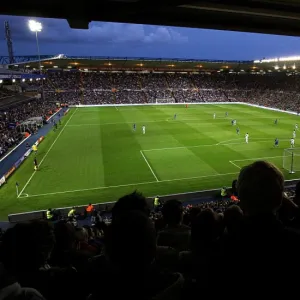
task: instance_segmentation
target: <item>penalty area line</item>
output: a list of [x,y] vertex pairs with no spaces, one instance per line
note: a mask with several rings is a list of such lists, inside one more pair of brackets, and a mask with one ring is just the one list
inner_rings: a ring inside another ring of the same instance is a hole
[[142,150],[140,150],[140,152],[143,158],[148,166],[150,170],[157,182],[159,181],[155,173],[149,163],[144,154]]
[[234,162],[252,161],[253,159],[253,161],[262,160],[268,159],[281,158],[281,160],[283,156],[272,156],[270,157],[265,157],[255,158],[251,158],[236,160],[230,160],[229,162],[233,165],[239,169],[243,168],[239,166]]
[[187,180],[197,179],[215,177],[224,176],[235,175],[239,173],[240,172],[234,172],[230,173],[216,174],[211,175],[207,175],[192,177],[182,178],[170,179],[158,181],[154,181],[135,183],[127,184],[112,186],[100,187],[84,189],[70,190],[58,192],[53,192],[40,194],[36,194],[28,195],[28,197],[35,197],[48,196],[61,194],[72,193],[80,192],[91,191],[106,189],[113,188],[126,187],[142,185],[153,184],[158,184],[166,182],[182,181]]
[[241,167],[236,164],[232,161],[229,161],[230,163],[239,169],[241,169]]
[[[62,128],[60,132],[55,139],[46,153],[42,159],[39,165],[40,166],[41,166],[43,162],[48,155],[51,150],[57,141],[59,137],[60,137],[67,125],[70,121],[78,109],[79,108],[76,108],[73,113],[70,117],[69,119],[65,124],[63,128]],[[18,198],[20,198],[22,194],[28,185],[29,184],[36,173],[38,171],[34,171],[26,183],[17,197]]]
[[[247,143],[243,142],[244,138],[239,138],[241,139],[236,139],[225,141],[220,142],[215,144],[206,144],[191,146],[184,146],[172,147],[162,148],[148,149],[142,150],[143,152],[156,151],[171,150],[182,149],[199,148],[203,147],[222,146],[241,145],[243,145]],[[249,141],[249,144],[254,143],[259,143],[259,142],[263,143],[270,142],[270,140],[274,140],[272,138],[264,139],[266,138],[259,139],[254,138]],[[242,140],[239,142],[237,142],[233,143],[229,141],[238,141],[236,140]],[[281,139],[281,141],[287,141],[290,139]]]
[[281,158],[284,156],[273,156],[269,157],[265,157],[255,158],[251,158],[236,160],[230,161],[231,163],[234,162],[242,161],[257,160],[270,159],[277,158]]

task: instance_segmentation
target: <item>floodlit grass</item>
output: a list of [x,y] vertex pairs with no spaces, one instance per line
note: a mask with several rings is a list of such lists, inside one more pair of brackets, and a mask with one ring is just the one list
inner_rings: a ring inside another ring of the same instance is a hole
[[[265,158],[282,168],[283,149],[288,148],[295,124],[300,121],[300,117],[241,105],[193,105],[186,109],[184,105],[147,106],[84,108],[72,109],[65,119],[57,132],[51,132],[41,144],[36,158],[41,165],[38,172],[33,172],[33,154],[0,190],[1,219],[6,218],[7,214],[12,213],[66,206],[113,201],[122,195],[137,189],[150,196],[218,188],[231,183],[238,173],[240,168],[258,159]],[[236,119],[241,131],[239,136],[236,132],[236,127],[231,125],[231,119]],[[19,199],[16,195],[15,182],[19,182],[21,194]],[[297,173],[293,175],[284,172],[286,179],[300,177]],[[273,144],[276,137],[280,140],[279,148],[274,148]],[[249,132],[249,144],[245,144],[244,135]],[[142,125],[146,125],[146,134],[142,135]],[[133,123],[137,123],[137,131],[133,132]],[[273,124],[278,117],[278,125]],[[172,119],[176,112],[177,120]],[[230,115],[225,118],[226,110]],[[218,117],[213,120],[213,113]],[[299,142],[296,137],[296,147]]]

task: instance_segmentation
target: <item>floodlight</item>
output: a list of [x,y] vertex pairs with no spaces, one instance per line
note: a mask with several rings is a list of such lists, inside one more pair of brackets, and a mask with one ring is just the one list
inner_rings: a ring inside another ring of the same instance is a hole
[[28,25],[30,30],[34,32],[41,32],[42,28],[42,24],[41,23],[34,20],[29,20]]

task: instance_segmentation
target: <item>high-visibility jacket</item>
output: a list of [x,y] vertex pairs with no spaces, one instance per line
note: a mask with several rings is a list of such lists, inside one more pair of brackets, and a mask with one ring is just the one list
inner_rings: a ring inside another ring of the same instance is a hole
[[47,210],[46,212],[46,216],[47,220],[49,220],[53,218],[53,214],[52,214],[51,210]]
[[72,217],[75,216],[76,209],[75,211],[75,209],[71,209],[68,214],[68,217]]
[[240,201],[237,199],[239,198],[234,195],[233,195],[230,197],[232,201],[236,202]]
[[154,200],[154,206],[159,206],[160,202],[159,203],[159,199],[157,196]]
[[227,193],[226,188],[222,188],[221,191],[221,196],[224,197],[228,194]]
[[86,209],[86,212],[92,212],[94,209],[93,205],[88,205]]

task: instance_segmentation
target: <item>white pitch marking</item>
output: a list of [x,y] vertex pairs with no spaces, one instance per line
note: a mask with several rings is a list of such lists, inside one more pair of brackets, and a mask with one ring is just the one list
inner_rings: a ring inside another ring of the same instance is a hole
[[239,169],[241,169],[241,167],[240,167],[232,161],[229,161],[230,163]]
[[[244,140],[244,138],[236,138],[238,139],[233,139],[219,142],[219,143],[216,144],[218,145],[220,145],[233,144],[229,142],[233,141]],[[272,138],[252,138],[251,141],[261,141],[263,142],[268,141],[274,139]],[[288,139],[279,139],[282,141],[286,141],[290,139]]]
[[24,192],[21,196],[20,194],[18,198],[25,198],[29,197],[29,195],[25,193]]
[[188,146],[172,147],[163,148],[149,149],[143,150],[144,152],[147,151],[153,151],[168,150],[183,149],[187,149],[194,148],[203,147],[216,146],[216,144],[204,144],[204,145]]
[[158,181],[154,181],[137,183],[118,185],[114,186],[100,187],[85,189],[71,190],[59,192],[46,193],[42,194],[36,194],[30,195],[27,197],[51,196],[49,195],[64,194],[68,193],[81,192],[88,191],[105,189],[123,187],[140,185],[155,184],[159,183],[168,182],[178,181],[196,179],[214,177],[222,176],[235,175],[239,173],[237,172],[233,172],[235,173],[231,173],[217,174],[200,176],[183,178],[171,179]]
[[[178,149],[182,149],[197,148],[201,147],[218,146],[239,145],[245,144],[244,143],[242,140],[244,140],[244,138],[241,139],[237,139],[231,140],[225,141],[215,144],[207,144],[191,146],[185,146],[173,147],[163,148],[147,149],[143,150],[144,152],[149,151],[154,151]],[[253,143],[258,142],[268,142],[271,140],[273,140],[273,138],[265,139],[259,139],[258,137],[256,142],[256,137],[249,141]],[[241,140],[240,142],[235,143],[231,143],[230,141],[234,141],[237,140]],[[281,141],[289,141],[289,139],[281,139]],[[228,141],[230,142],[228,143],[227,143]]]
[[231,163],[234,162],[241,161],[256,160],[268,159],[277,158],[282,158],[282,156],[274,156],[272,157],[267,157],[255,158],[243,159],[239,160],[235,160],[231,161]]
[[155,173],[150,165],[148,161],[143,153],[143,152],[141,149],[140,152],[145,161],[149,168],[151,172],[155,178],[157,182],[159,181]]
[[[66,126],[70,121],[76,112],[78,108],[75,109],[73,113],[60,132],[57,136],[56,138],[44,156],[39,164],[39,166],[42,165],[43,162],[53,147],[57,141],[59,137],[60,137]],[[19,199],[22,194],[23,192],[31,181],[34,176],[35,175],[37,171],[34,171],[27,182],[26,183],[21,191],[18,196]]]
[[223,141],[222,141],[216,144],[217,145],[222,145],[223,143],[227,143],[232,141],[243,140],[245,139],[243,138],[236,138],[238,139],[234,139]]

